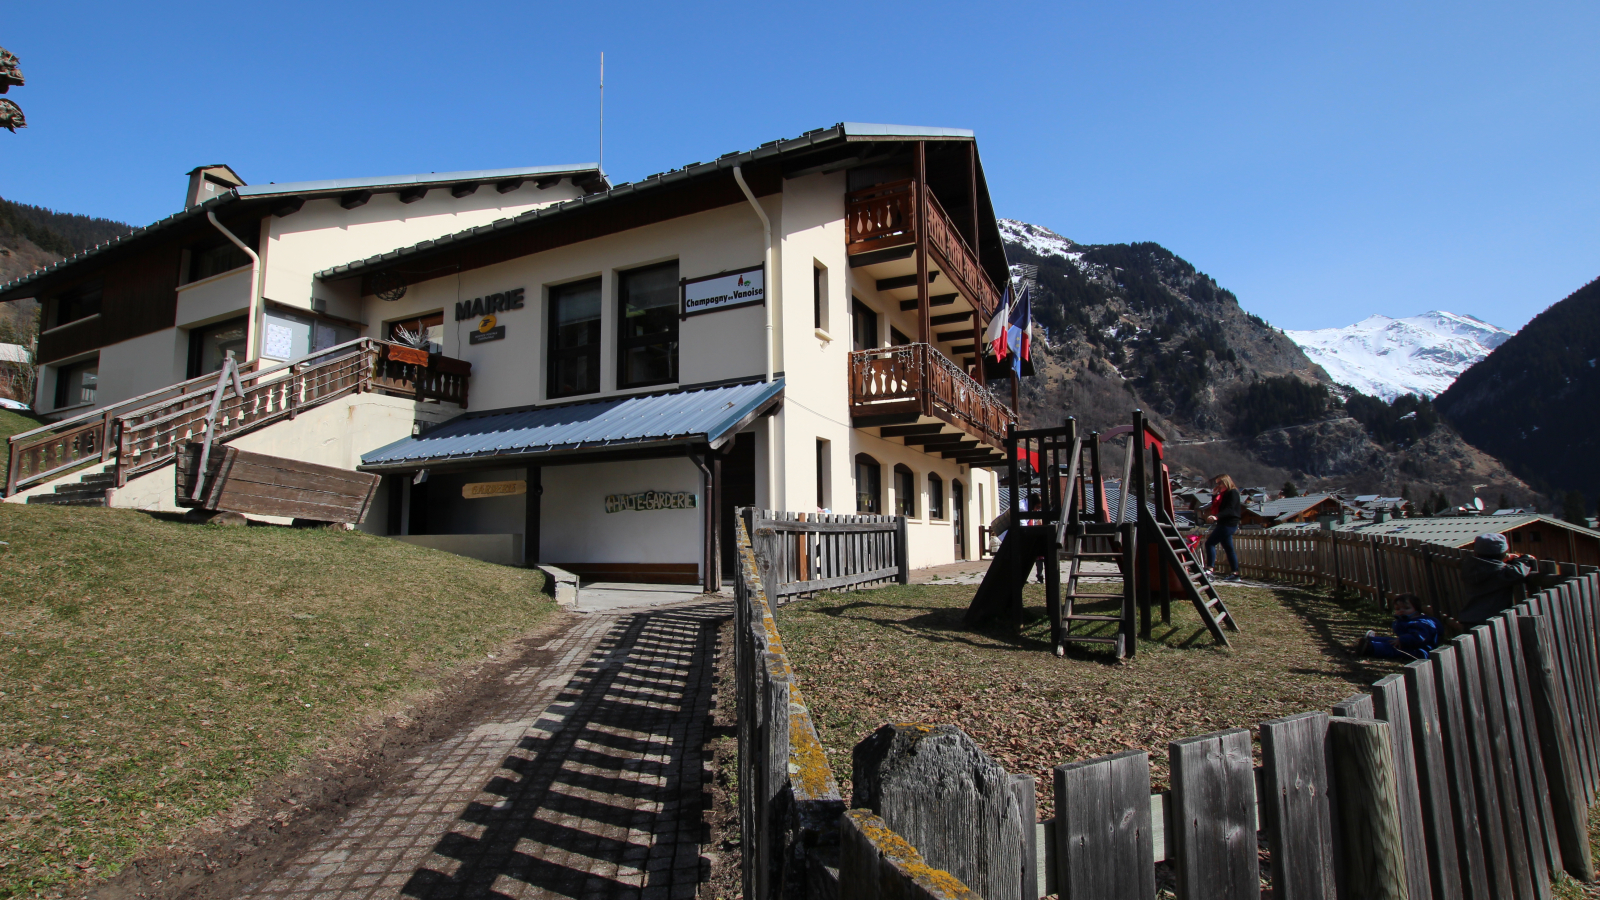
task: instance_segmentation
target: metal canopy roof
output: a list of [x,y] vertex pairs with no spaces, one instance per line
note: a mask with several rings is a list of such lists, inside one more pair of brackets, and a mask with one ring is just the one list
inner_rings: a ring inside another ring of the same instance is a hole
[[770,383],[760,382],[619,397],[573,404],[465,414],[424,432],[362,455],[362,470],[405,470],[433,464],[639,448],[651,445],[720,445],[782,398],[782,378]]
[[1255,507],[1245,507],[1247,510],[1263,517],[1279,520],[1298,514],[1331,498],[1339,502],[1341,506],[1348,506],[1341,499],[1330,493],[1318,493],[1297,497],[1266,501]]
[[0,298],[13,299],[18,289],[116,249],[123,249],[151,235],[163,232],[213,211],[220,212],[241,203],[267,208],[286,197],[312,199],[337,195],[354,190],[397,191],[420,186],[443,186],[455,184],[594,173],[609,187],[595,162],[574,165],[530,167],[298,182],[235,187],[201,203],[39,269],[0,286]]

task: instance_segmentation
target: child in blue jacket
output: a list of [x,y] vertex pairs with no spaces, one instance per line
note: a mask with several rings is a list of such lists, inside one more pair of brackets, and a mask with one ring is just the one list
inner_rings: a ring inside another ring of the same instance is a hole
[[1423,613],[1420,599],[1416,594],[1404,593],[1395,596],[1391,601],[1391,609],[1395,616],[1393,625],[1394,637],[1378,635],[1370,631],[1358,642],[1355,651],[1357,656],[1369,656],[1388,659],[1423,660],[1437,647],[1441,634],[1440,626],[1435,619]]

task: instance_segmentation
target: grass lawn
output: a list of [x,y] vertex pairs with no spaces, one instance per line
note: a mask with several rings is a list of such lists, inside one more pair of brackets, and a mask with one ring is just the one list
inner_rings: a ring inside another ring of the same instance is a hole
[[850,751],[857,742],[885,721],[957,724],[1009,770],[1037,777],[1042,818],[1053,815],[1051,768],[1056,765],[1133,748],[1149,749],[1156,789],[1168,787],[1167,745],[1170,740],[1328,707],[1394,669],[1387,663],[1357,660],[1340,650],[1368,628],[1387,629],[1389,616],[1359,601],[1337,602],[1323,592],[1226,586],[1223,597],[1245,631],[1230,635],[1234,650],[1215,649],[1191,605],[1174,602],[1170,626],[1157,624],[1130,664],[1120,664],[1108,653],[1082,645],[1060,660],[1050,653],[1041,586],[1030,585],[1026,594],[1032,621],[1020,636],[965,630],[960,621],[975,587],[911,585],[820,596],[779,607],[775,616],[842,790],[850,791]]
[[287,772],[385,713],[400,711],[462,664],[475,663],[554,613],[530,574],[351,531],[197,526],[131,511],[0,505],[0,597],[0,790],[6,814],[0,824],[0,898],[39,893],[77,877],[110,875],[143,850],[163,846],[186,829],[228,808],[264,779]]

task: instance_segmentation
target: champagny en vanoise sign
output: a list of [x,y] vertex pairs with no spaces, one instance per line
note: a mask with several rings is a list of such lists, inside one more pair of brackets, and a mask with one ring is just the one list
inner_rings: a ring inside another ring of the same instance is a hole
[[682,316],[686,317],[699,314],[720,311],[750,305],[757,305],[765,302],[765,283],[763,266],[759,266],[682,281]]

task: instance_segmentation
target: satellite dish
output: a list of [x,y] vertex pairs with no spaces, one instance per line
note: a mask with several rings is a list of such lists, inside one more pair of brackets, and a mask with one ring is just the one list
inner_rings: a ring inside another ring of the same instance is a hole
[[1474,508],[1480,511],[1484,510],[1484,504],[1481,498],[1475,497],[1473,503]]

